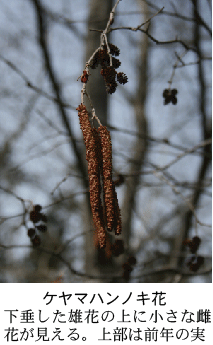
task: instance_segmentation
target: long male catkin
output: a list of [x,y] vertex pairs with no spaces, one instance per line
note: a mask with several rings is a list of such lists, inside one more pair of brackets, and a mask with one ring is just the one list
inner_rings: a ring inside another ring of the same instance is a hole
[[77,107],[81,128],[83,135],[86,148],[86,159],[88,162],[88,170],[90,193],[90,201],[94,224],[98,237],[99,244],[100,248],[105,247],[106,243],[106,234],[104,225],[103,214],[100,195],[101,191],[100,182],[100,175],[99,164],[100,164],[97,152],[97,143],[96,134],[94,133],[94,129],[92,129],[89,119],[89,116],[85,106],[82,104]]
[[112,231],[114,223],[114,199],[115,195],[113,186],[112,175],[112,149],[110,133],[105,126],[100,126],[98,129],[100,135],[103,165],[103,179],[104,193],[105,209],[107,221],[107,229],[108,231]]

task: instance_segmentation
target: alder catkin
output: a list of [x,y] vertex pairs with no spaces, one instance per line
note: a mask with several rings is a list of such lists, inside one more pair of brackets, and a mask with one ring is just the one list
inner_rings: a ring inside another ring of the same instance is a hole
[[114,199],[115,195],[113,186],[112,175],[112,147],[111,142],[110,133],[105,126],[100,126],[98,129],[100,136],[101,142],[101,146],[103,165],[103,179],[104,195],[105,207],[107,222],[107,229],[108,231],[112,231],[114,222]]
[[103,203],[101,203],[101,211],[103,215],[104,224],[107,224],[106,216],[105,203],[105,196],[103,186],[103,160],[102,153],[101,138],[100,138],[98,130],[95,128],[93,128],[93,134],[96,141],[96,153],[98,158],[99,164],[100,185],[100,186],[102,198]]
[[101,190],[100,183],[100,179],[99,160],[97,152],[97,141],[96,136],[92,128],[89,120],[89,116],[85,106],[82,103],[77,109],[81,127],[83,135],[86,148],[86,159],[88,162],[88,171],[90,194],[90,202],[93,218],[95,229],[97,233],[100,248],[105,247],[106,243],[106,234],[104,225],[103,214],[100,195]]

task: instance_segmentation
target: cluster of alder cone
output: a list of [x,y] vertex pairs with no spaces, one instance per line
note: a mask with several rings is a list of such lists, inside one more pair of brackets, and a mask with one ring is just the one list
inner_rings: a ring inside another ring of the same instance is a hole
[[[128,82],[128,79],[126,75],[122,72],[117,72],[116,69],[120,67],[121,63],[119,59],[118,59],[113,56],[119,56],[120,52],[119,48],[113,44],[109,43],[108,46],[108,50],[106,45],[104,45],[101,49],[97,51],[89,65],[91,69],[95,69],[99,65],[101,66],[101,70],[100,72],[104,79],[107,93],[111,94],[115,92],[118,84],[116,83],[124,84]],[[88,78],[85,73],[85,71],[82,73],[84,73],[83,77],[81,80],[82,82],[86,82]]]
[[33,206],[33,210],[30,212],[29,217],[31,222],[33,223],[34,227],[29,228],[28,231],[28,235],[33,245],[33,247],[37,247],[41,244],[41,240],[39,235],[39,231],[43,233],[47,231],[47,225],[46,227],[47,219],[47,218],[45,214],[41,212],[42,208],[42,206],[38,204]]
[[176,96],[178,91],[176,90],[178,89],[166,89],[163,91],[164,105],[166,105],[170,103],[170,102],[174,105],[178,104],[177,103],[177,98]]
[[186,263],[190,270],[194,272],[196,272],[204,262],[204,258],[201,256],[197,255],[197,252],[201,242],[201,240],[198,236],[194,236],[190,241],[190,239],[186,239],[183,243],[183,245],[188,246],[189,249],[192,255],[191,256]]
[[[110,259],[112,256],[117,257],[125,252],[124,243],[122,239],[116,239],[112,244],[108,233],[113,231],[116,236],[120,235],[122,230],[121,217],[117,196],[115,189],[115,185],[121,185],[124,181],[124,177],[120,174],[117,180],[113,182],[112,175],[112,149],[110,133],[105,126],[100,125],[98,129],[92,127],[89,118],[88,112],[85,106],[81,103],[77,109],[86,148],[86,159],[88,163],[88,170],[90,194],[90,202],[95,230],[95,245],[98,249],[105,250],[106,258]],[[88,66],[92,69],[101,66],[100,72],[104,79],[107,93],[111,94],[115,92],[117,87],[118,83],[123,84],[127,83],[128,79],[126,75],[122,72],[118,72],[115,70],[121,66],[121,61],[113,56],[119,56],[120,52],[119,48],[110,43],[101,47],[94,55]],[[133,267],[136,263],[136,259],[131,255],[122,266],[123,271],[122,276],[128,282]],[[81,79],[81,83],[87,83],[89,76],[88,70],[84,70]]]

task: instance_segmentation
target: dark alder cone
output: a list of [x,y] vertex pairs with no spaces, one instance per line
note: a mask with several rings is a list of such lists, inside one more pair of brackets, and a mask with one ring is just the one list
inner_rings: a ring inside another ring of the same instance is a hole
[[118,187],[124,183],[125,179],[123,175],[119,174],[116,180],[114,180],[114,184],[117,188]]
[[164,104],[166,105],[170,103],[170,102],[174,105],[178,104],[177,103],[177,97],[176,99],[177,89],[165,89],[163,92]]
[[169,89],[164,89],[163,93],[163,97],[166,98],[169,94]]
[[192,239],[192,242],[198,246],[200,245],[201,241],[200,237],[196,236],[195,235]]
[[41,213],[40,212],[42,208],[42,206],[38,204],[37,203],[34,207],[34,211],[37,213]]
[[115,82],[116,73],[115,69],[111,66],[107,66],[107,67],[102,68],[100,74],[101,72],[102,77],[103,76],[106,83],[111,83]]
[[136,263],[136,258],[133,256],[131,256],[129,257],[127,262],[131,265],[135,265]]
[[191,269],[189,270],[195,272],[198,271],[199,267],[197,263],[193,263],[189,265],[191,266],[189,268]]
[[106,90],[108,94],[113,94],[116,90],[117,87],[117,83],[115,82],[111,82],[113,83],[106,83]]
[[199,265],[199,267],[204,264],[204,257],[200,256],[197,256],[197,262]]
[[99,49],[101,50],[97,51],[90,63],[90,67],[93,69],[97,68],[100,63],[102,66],[106,66],[108,63],[109,57],[106,49]]
[[171,91],[171,95],[174,96],[176,96],[177,92],[177,89],[172,89]]
[[197,256],[193,255],[187,263],[187,266],[189,266],[189,269],[194,272],[198,271],[198,270],[204,263],[204,258],[201,256]]
[[124,84],[128,82],[128,78],[127,77],[123,72],[119,72],[118,74],[117,72],[117,80],[120,84]]
[[106,49],[103,49],[99,50],[97,54],[97,58],[102,67],[110,65],[109,64],[110,58],[108,54]]
[[[115,56],[119,56],[120,52],[120,49],[116,46],[110,43],[108,45],[110,49],[110,54]],[[107,51],[107,47],[105,44],[103,47],[103,50]]]
[[36,223],[40,221],[41,219],[41,213],[39,212],[37,212],[34,210],[30,212],[30,220],[34,223]]
[[103,164],[103,179],[104,195],[105,207],[107,222],[107,227],[108,231],[112,231],[113,226],[114,222],[114,199],[115,195],[113,186],[112,175],[112,149],[110,133],[105,126],[100,126],[98,129],[100,135],[101,141],[101,145]]
[[201,241],[201,240],[198,236],[194,236],[192,239],[192,240],[187,239],[183,241],[183,245],[185,245],[189,247],[191,253],[194,254],[196,253],[200,245]]
[[115,92],[116,91],[117,83],[115,79],[116,77],[117,72],[115,71],[114,67],[110,66],[107,66],[102,68],[100,74],[104,77],[106,88],[107,93],[111,94]]
[[99,64],[97,57],[95,57],[91,60],[90,64],[90,68],[93,69],[97,68]]
[[173,105],[176,105],[177,103],[177,99],[174,95],[174,97],[171,97],[171,101]]
[[199,245],[198,245],[194,243],[193,242],[192,240],[188,245],[189,247],[190,252],[193,254],[195,254],[197,252]]
[[116,46],[110,43],[109,42],[110,53],[115,56],[119,56],[120,52],[120,49]]
[[170,103],[170,96],[169,96],[167,97],[166,97],[164,101],[164,105],[166,105]]
[[116,240],[114,244],[112,246],[112,253],[114,256],[118,256],[124,253],[124,245],[123,240]]
[[101,248],[105,247],[106,243],[106,235],[104,226],[103,215],[101,211],[100,185],[99,166],[99,162],[96,149],[96,142],[95,138],[89,119],[88,113],[85,106],[82,103],[77,109],[81,127],[83,135],[86,148],[86,158],[88,162],[88,170],[90,193],[90,202],[93,218],[94,225],[97,232],[99,244]]
[[112,65],[115,69],[119,68],[121,64],[120,60],[113,57],[112,58]]
[[35,229],[33,228],[29,228],[28,231],[28,236],[31,238],[33,238],[35,234]]

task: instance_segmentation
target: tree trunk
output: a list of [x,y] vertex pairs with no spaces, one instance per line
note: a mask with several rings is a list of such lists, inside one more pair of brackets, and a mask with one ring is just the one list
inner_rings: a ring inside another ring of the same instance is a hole
[[[137,188],[140,182],[140,174],[137,175],[141,170],[148,147],[147,136],[148,131],[147,124],[145,109],[146,100],[147,92],[147,83],[148,61],[148,52],[149,48],[147,35],[142,34],[140,48],[140,60],[141,62],[138,71],[138,84],[137,93],[134,102],[134,109],[135,113],[136,127],[141,136],[136,137],[135,142],[132,149],[132,153],[133,159],[129,171],[129,175],[133,174],[135,176],[129,177],[126,185],[125,198],[123,205],[122,211],[123,219],[123,230],[125,243],[128,248],[131,236],[132,220],[132,215],[135,204],[136,198]],[[144,14],[143,19],[144,23],[148,18],[148,13],[147,5],[145,1],[139,3]]]
[[[113,2],[112,0],[104,1],[100,4],[100,0],[90,0],[90,11],[88,21],[88,34],[86,42],[86,62],[100,45],[100,32],[91,31],[89,29],[104,30],[108,21],[110,12],[112,10]],[[101,272],[109,270],[107,262],[104,258],[104,252],[98,253],[94,245],[93,230],[93,226],[91,218],[91,212],[90,205],[86,204],[84,208],[86,210],[83,218],[85,230],[87,231],[85,238],[85,270],[88,275],[95,275],[99,276]],[[105,125],[107,122],[108,107],[107,103],[108,99],[103,78],[100,74],[100,68],[92,69],[87,86],[87,91],[90,97],[96,113],[102,124]],[[88,100],[86,99],[85,104],[90,114],[91,107]]]

